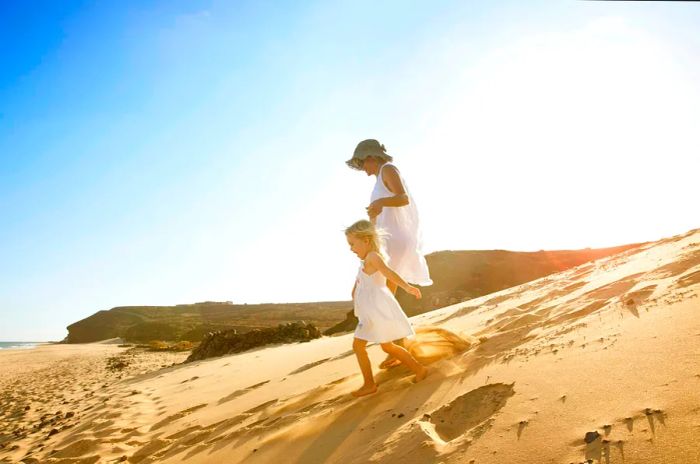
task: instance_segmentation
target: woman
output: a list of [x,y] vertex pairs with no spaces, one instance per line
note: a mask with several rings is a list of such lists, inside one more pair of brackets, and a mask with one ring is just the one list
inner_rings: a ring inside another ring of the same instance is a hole
[[[421,233],[417,208],[397,168],[392,164],[393,158],[387,154],[384,146],[374,139],[367,139],[358,144],[351,159],[346,162],[349,167],[377,177],[375,186],[372,192],[367,212],[370,219],[377,227],[384,230],[388,235],[386,243],[387,264],[409,283],[422,286],[432,285],[429,270],[421,249]],[[390,356],[379,366],[385,368],[396,364],[399,362]],[[392,292],[396,293],[396,284],[390,281],[386,283]]]

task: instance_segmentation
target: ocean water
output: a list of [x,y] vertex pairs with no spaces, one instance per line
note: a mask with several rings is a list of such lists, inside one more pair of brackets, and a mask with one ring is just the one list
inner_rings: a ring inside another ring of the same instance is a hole
[[5,349],[22,349],[31,348],[41,343],[42,342],[12,342],[0,341],[0,350]]

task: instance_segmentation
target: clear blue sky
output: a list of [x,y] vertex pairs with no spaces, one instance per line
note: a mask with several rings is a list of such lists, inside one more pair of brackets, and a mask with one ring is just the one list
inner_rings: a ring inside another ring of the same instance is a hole
[[505,248],[527,250],[603,246],[660,238],[700,226],[696,202],[700,123],[700,5],[680,2],[422,2],[38,1],[4,1],[0,5],[0,340],[63,339],[67,324],[117,305],[174,304],[216,299],[250,303],[347,299],[357,264],[345,245],[342,228],[362,216],[374,180],[346,169],[343,162],[362,138],[379,138],[395,156],[422,211],[427,252],[444,249]]

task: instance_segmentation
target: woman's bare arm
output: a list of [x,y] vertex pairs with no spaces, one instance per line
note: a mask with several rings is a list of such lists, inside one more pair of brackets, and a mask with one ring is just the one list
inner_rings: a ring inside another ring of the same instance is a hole
[[378,199],[371,203],[367,209],[369,217],[373,218],[380,214],[384,207],[399,207],[408,205],[410,201],[397,170],[394,166],[386,166],[382,171],[382,178],[388,190],[395,195],[392,196]]
[[384,167],[382,171],[382,177],[385,184],[389,191],[395,196],[383,198],[383,206],[394,207],[398,207],[408,205],[410,201],[404,187],[397,169],[392,165]]

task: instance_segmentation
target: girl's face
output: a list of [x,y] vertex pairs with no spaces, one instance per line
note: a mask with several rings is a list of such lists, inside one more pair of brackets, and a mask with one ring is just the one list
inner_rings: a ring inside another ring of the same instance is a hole
[[370,248],[369,239],[364,239],[357,236],[353,234],[347,234],[346,237],[351,251],[357,255],[360,259],[364,259],[371,250]]

